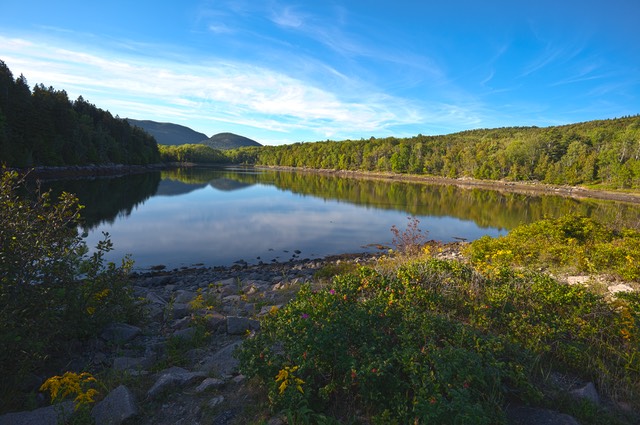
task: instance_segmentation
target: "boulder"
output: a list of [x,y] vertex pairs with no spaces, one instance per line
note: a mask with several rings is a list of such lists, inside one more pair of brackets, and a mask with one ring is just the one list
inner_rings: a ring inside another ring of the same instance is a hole
[[140,328],[135,326],[123,323],[112,323],[105,328],[102,333],[101,336],[104,340],[118,344],[130,341],[137,336],[142,332]]
[[600,399],[599,395],[595,386],[591,381],[585,385],[579,388],[574,389],[570,393],[573,397],[578,399],[585,400],[589,401],[597,405],[600,404]]
[[175,303],[186,304],[190,302],[196,297],[196,293],[192,291],[184,290],[179,290],[175,292],[175,297],[174,301]]
[[248,331],[256,331],[260,329],[260,322],[256,320],[244,317],[232,316],[228,316],[226,321],[227,323],[227,333],[230,335],[244,335]]
[[166,391],[173,388],[186,386],[191,384],[198,379],[204,378],[208,375],[202,372],[190,372],[185,369],[177,367],[173,367],[163,371],[158,374],[158,378],[152,387],[147,393],[147,397],[150,399],[154,399]]
[[185,303],[174,303],[171,308],[170,315],[173,319],[180,319],[188,315],[189,313],[189,308],[187,304]]
[[208,391],[212,389],[217,389],[221,388],[225,384],[222,380],[215,378],[206,378],[196,389],[196,393],[200,393]]
[[119,425],[128,419],[138,415],[138,406],[132,393],[126,386],[121,385],[113,390],[101,401],[94,406],[91,413],[96,425]]
[[72,401],[62,403],[30,411],[8,413],[0,416],[0,425],[57,425],[59,417],[69,418],[74,412],[74,406]]
[[186,328],[177,330],[173,332],[172,337],[178,339],[185,341],[189,341],[193,339],[195,337],[196,333],[196,328],[194,327],[188,327]]
[[198,369],[203,371],[209,374],[214,373],[224,377],[232,376],[237,370],[239,362],[233,355],[236,349],[241,345],[242,341],[237,341],[223,348],[207,358],[203,359],[202,363]]

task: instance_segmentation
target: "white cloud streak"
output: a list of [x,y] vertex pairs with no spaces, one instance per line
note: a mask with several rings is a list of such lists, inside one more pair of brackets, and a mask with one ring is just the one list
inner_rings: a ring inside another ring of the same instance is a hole
[[[316,72],[327,74],[323,79],[332,83],[324,86],[316,81],[306,81],[263,66],[214,58],[203,59],[195,63],[189,63],[174,52],[161,50],[160,46],[147,46],[146,51],[162,51],[162,55],[135,55],[137,48],[101,50],[91,46],[57,40],[32,37],[11,38],[0,35],[0,56],[14,73],[23,73],[31,84],[40,83],[67,91],[72,99],[80,95],[98,106],[120,116],[169,122],[177,122],[205,132],[223,123],[252,128],[272,140],[281,138],[284,142],[309,141],[327,138],[347,138],[394,133],[397,128],[423,123],[438,125],[444,120],[455,119],[464,122],[477,122],[475,115],[459,107],[453,108],[445,102],[422,103],[390,95],[340,73],[333,68],[313,66]],[[285,16],[292,26],[298,19],[291,13]],[[112,42],[97,45],[131,45],[124,42]],[[208,129],[191,123],[196,122],[207,123]]]

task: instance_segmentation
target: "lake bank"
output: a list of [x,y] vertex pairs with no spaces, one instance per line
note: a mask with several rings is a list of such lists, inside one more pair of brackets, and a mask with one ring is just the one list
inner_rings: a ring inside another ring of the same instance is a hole
[[[306,172],[350,178],[358,178],[391,181],[401,181],[445,185],[450,185],[463,188],[475,188],[503,192],[529,194],[546,194],[581,199],[595,199],[640,204],[640,192],[627,192],[621,191],[589,188],[581,186],[552,185],[535,181],[527,182],[520,181],[488,180],[481,180],[467,177],[457,178],[450,178],[434,176],[374,172],[347,170],[321,169],[275,166],[249,166],[260,169]],[[118,164],[54,167],[38,167],[26,170],[22,169],[16,171],[27,174],[31,178],[58,179],[93,176],[97,177],[108,176],[118,176],[158,170],[186,167],[236,167],[240,164],[208,164],[186,163],[161,163],[144,165],[128,165]]]

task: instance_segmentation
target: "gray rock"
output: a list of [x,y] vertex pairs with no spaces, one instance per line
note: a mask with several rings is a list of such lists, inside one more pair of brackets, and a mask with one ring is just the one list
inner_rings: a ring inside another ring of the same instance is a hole
[[157,304],[162,306],[166,306],[167,304],[167,300],[152,292],[148,292],[145,298],[149,303],[153,304]]
[[205,378],[206,374],[202,372],[189,372],[185,369],[177,367],[172,367],[159,373],[159,377],[154,384],[151,389],[147,392],[147,396],[149,399],[153,399],[165,392],[174,388],[186,386],[191,384],[198,379]]
[[94,419],[96,425],[118,425],[138,414],[138,407],[133,394],[126,386],[122,385],[113,390],[101,401],[95,405],[90,414]]
[[512,406],[507,409],[507,423],[510,425],[580,425],[576,419],[569,415],[546,409],[542,409],[522,406]]
[[183,290],[179,290],[175,292],[175,300],[174,298],[175,303],[188,303],[192,301],[196,296],[196,293],[191,291]]
[[582,387],[572,390],[570,393],[573,397],[584,400],[587,400],[597,405],[600,404],[600,398],[595,386],[591,381]]
[[175,320],[171,325],[172,328],[176,330],[184,329],[188,327],[191,322],[191,317],[187,316],[183,317],[183,318]]
[[226,317],[219,313],[215,312],[210,312],[205,310],[200,312],[204,317],[205,321],[205,325],[207,329],[213,332],[217,331],[220,328],[226,323]]
[[196,333],[196,329],[193,327],[187,327],[187,328],[176,330],[172,335],[172,337],[186,341],[193,339]]
[[180,319],[188,315],[189,313],[189,309],[187,304],[183,303],[174,303],[171,308],[170,315],[173,319]]
[[211,399],[207,404],[209,408],[214,408],[223,402],[224,402],[224,396],[223,398],[222,394]]
[[112,323],[105,328],[102,333],[101,336],[104,340],[116,343],[123,343],[131,340],[137,336],[142,332],[140,328],[135,326],[123,323]]
[[230,335],[244,335],[248,331],[256,331],[260,329],[260,322],[256,320],[244,317],[232,316],[228,316],[226,321],[227,323],[227,333]]
[[243,309],[243,313],[247,315],[251,315],[255,314],[255,312],[256,308],[254,303],[248,303],[244,305]]
[[58,425],[58,418],[69,418],[74,412],[74,404],[70,401],[30,411],[8,413],[0,416],[0,425]]
[[213,373],[223,377],[228,376],[232,376],[237,370],[239,362],[233,355],[236,349],[241,345],[242,341],[238,341],[223,348],[211,356],[204,359],[201,365],[198,369],[211,374]]
[[154,322],[160,322],[164,318],[165,308],[164,306],[157,304],[150,304],[146,306],[146,308],[149,319]]
[[227,304],[236,303],[236,304],[240,302],[242,299],[243,298],[239,295],[235,294],[236,295],[228,295],[223,297],[223,302]]
[[196,393],[200,393],[208,391],[212,389],[218,389],[224,386],[225,382],[219,379],[215,378],[206,378],[196,389]]
[[218,286],[217,291],[224,296],[230,295],[237,294],[240,288],[237,279],[233,278],[229,278],[218,282]]

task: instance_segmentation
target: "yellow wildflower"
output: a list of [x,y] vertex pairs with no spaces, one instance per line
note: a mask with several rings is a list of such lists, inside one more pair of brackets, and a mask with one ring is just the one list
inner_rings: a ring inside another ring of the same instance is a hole
[[283,394],[288,386],[295,386],[300,393],[304,393],[302,386],[305,382],[301,379],[295,376],[294,372],[298,370],[298,366],[291,367],[287,366],[280,370],[276,377],[275,376],[276,383],[280,382],[279,389],[279,394]]
[[52,403],[61,402],[69,395],[76,395],[74,400],[76,404],[75,408],[76,410],[82,406],[95,402],[94,398],[99,392],[89,386],[98,382],[90,373],[84,372],[80,374],[73,372],[66,372],[61,376],[54,376],[46,380],[40,388],[40,391],[49,391]]

